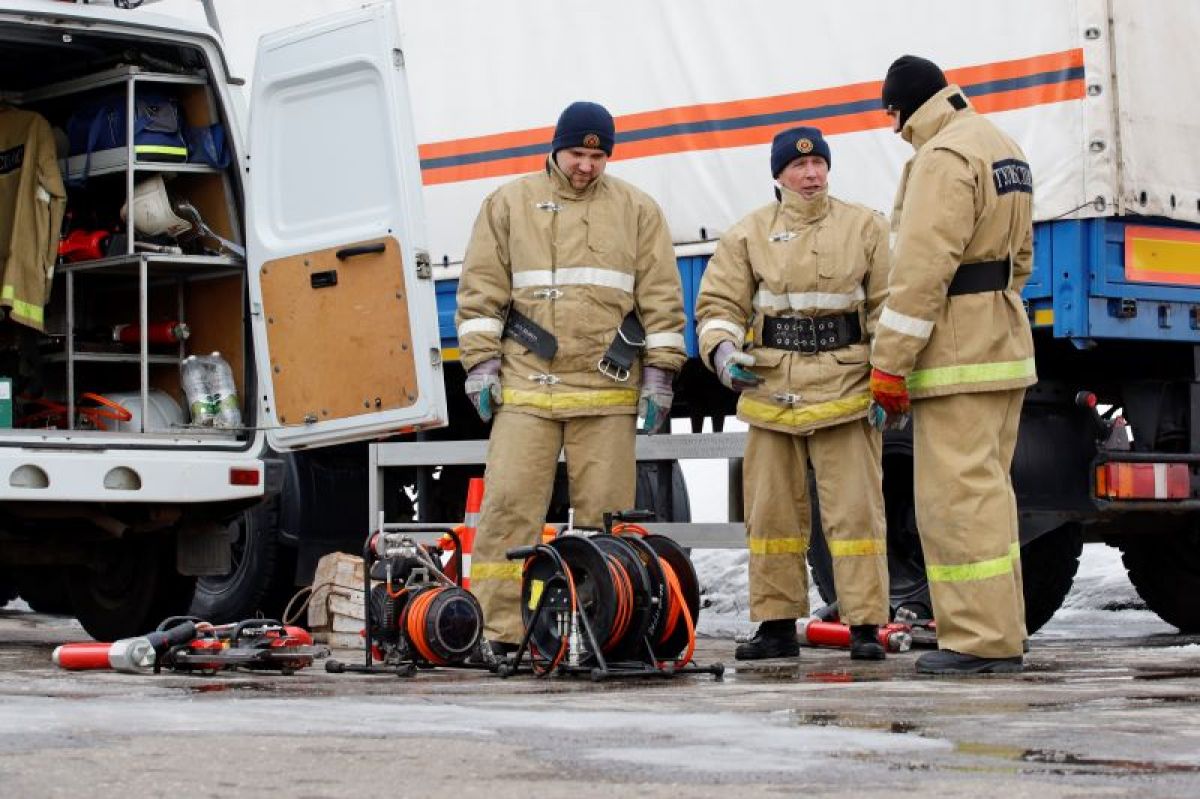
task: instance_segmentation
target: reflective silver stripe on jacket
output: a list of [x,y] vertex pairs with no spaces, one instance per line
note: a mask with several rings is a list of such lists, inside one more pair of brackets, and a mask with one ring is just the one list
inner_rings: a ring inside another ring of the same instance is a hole
[[493,334],[500,335],[503,331],[503,324],[500,320],[490,317],[481,317],[473,319],[465,320],[457,327],[457,334],[460,339],[468,334],[477,333]]
[[632,294],[635,280],[633,274],[615,270],[593,267],[568,267],[555,270],[527,270],[514,272],[512,278],[513,289],[547,286],[591,285],[617,289]]
[[753,299],[754,308],[761,311],[776,311],[791,310],[795,311],[818,310],[845,310],[865,301],[865,293],[861,285],[852,292],[846,293],[805,292],[778,294],[760,286]]
[[918,338],[928,338],[932,333],[934,326],[934,322],[920,319],[900,313],[890,308],[885,305],[879,319],[879,324],[906,335]]
[[668,348],[685,349],[685,341],[683,335],[679,333],[669,332],[664,333],[657,333],[647,334],[645,338],[645,345],[647,349],[658,348]]
[[715,330],[721,330],[730,333],[735,337],[737,345],[741,347],[744,342],[746,334],[745,328],[734,323],[725,320],[715,319],[706,321],[702,324],[698,332],[698,336],[702,338],[710,331]]

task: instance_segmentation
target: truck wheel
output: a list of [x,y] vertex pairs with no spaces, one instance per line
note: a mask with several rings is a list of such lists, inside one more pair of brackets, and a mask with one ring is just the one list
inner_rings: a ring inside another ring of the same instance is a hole
[[204,576],[197,579],[190,613],[214,623],[235,622],[262,614],[270,618],[278,618],[294,586],[295,551],[281,542],[278,534],[279,498],[272,498],[244,511],[230,522],[229,529],[232,547],[232,568],[229,574],[222,576]]
[[157,614],[156,603],[160,596],[160,580],[164,562],[161,542],[134,539],[113,543],[98,551],[90,564],[71,568],[67,585],[67,593],[74,613],[87,633],[99,641],[112,641],[145,633],[159,621],[149,617]]
[[1083,536],[1081,525],[1075,523],[1068,523],[1047,532],[1021,547],[1022,574],[1027,634],[1032,635],[1049,621],[1061,606],[1072,586],[1082,550]]
[[1200,529],[1186,534],[1123,538],[1118,544],[1131,582],[1148,607],[1168,623],[1178,628],[1181,633],[1200,633],[1200,603],[1195,599],[1200,592]]
[[677,461],[670,461],[666,466],[671,470],[670,497],[663,496],[659,479],[659,470],[663,465],[657,462],[645,462],[637,464],[636,495],[635,504],[638,509],[653,509],[658,520],[664,522],[691,522],[690,502],[682,469]]

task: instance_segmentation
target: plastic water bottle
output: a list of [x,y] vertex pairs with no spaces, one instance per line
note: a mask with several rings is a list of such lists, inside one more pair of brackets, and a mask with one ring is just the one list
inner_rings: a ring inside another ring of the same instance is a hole
[[210,380],[209,393],[214,399],[216,406],[215,426],[222,428],[241,428],[242,421],[235,381],[231,368],[217,351],[209,355]]
[[186,358],[181,364],[181,382],[190,411],[193,425],[212,426],[216,417],[216,408],[211,401],[210,396],[207,356],[192,356]]

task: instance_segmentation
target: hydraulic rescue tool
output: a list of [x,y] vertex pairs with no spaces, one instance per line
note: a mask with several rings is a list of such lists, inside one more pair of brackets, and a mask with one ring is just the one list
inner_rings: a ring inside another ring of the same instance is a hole
[[653,518],[648,511],[631,511],[604,515],[604,531],[581,531],[570,525],[548,543],[509,550],[507,558],[524,561],[520,607],[526,631],[515,655],[498,666],[501,677],[519,673],[527,655],[530,669],[535,676],[585,674],[597,681],[612,677],[669,676],[680,673],[709,673],[719,678],[725,670],[721,663],[703,667],[694,664],[695,626],[700,607],[699,584],[686,551],[668,537],[651,534],[632,522]]
[[483,630],[483,612],[476,598],[462,586],[463,542],[453,527],[433,526],[424,532],[439,534],[452,543],[448,562],[443,566],[438,545],[419,544],[409,534],[378,531],[369,536],[363,552],[365,602],[364,663],[350,664],[331,659],[326,664],[327,672],[386,673],[404,677],[413,676],[417,669],[438,666],[464,666],[467,659],[478,648]]
[[[160,655],[154,667],[156,673],[162,670],[211,674],[227,669],[244,669],[258,671],[277,671],[287,676],[311,665],[314,659],[328,655],[327,647],[316,646],[307,630],[271,619],[251,619],[232,624],[216,626],[203,622],[197,623],[198,636],[187,642],[173,646]],[[172,617],[160,623],[160,629],[181,621],[181,617]]]
[[112,643],[94,642],[64,644],[55,648],[52,654],[52,662],[61,668],[72,670],[112,669],[124,673],[147,673],[153,671],[160,656],[172,647],[188,643],[198,636],[197,626],[191,619],[166,627],[160,625],[159,629],[144,636],[122,639]]
[[233,624],[217,626],[194,617],[170,617],[162,622],[153,633],[110,643],[75,643],[58,646],[52,654],[52,661],[61,668],[73,670],[110,669],[126,673],[158,673],[162,670],[211,674],[226,669],[270,670],[290,674],[312,664],[313,660],[329,653],[326,648],[313,645],[312,639],[306,630],[268,619],[252,619]]

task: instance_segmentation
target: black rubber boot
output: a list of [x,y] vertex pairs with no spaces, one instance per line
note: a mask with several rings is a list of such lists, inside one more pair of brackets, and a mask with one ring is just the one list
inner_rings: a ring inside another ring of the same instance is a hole
[[985,658],[944,649],[924,654],[916,660],[916,670],[921,673],[943,675],[964,675],[998,673],[1019,673],[1023,671],[1023,658],[1019,656],[1004,658]]
[[850,627],[851,636],[850,647],[850,658],[857,660],[883,660],[886,656],[885,650],[878,640],[878,625],[854,625]]
[[799,645],[797,636],[795,619],[766,620],[760,624],[754,636],[749,640],[738,645],[734,654],[736,660],[754,660],[797,656],[799,652]]

